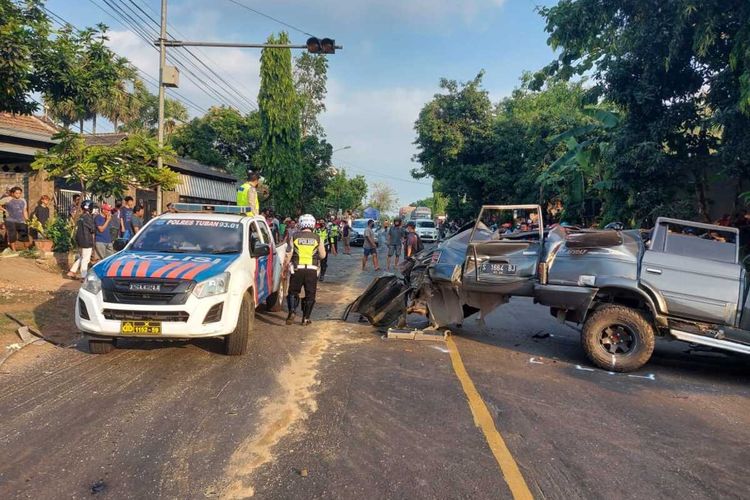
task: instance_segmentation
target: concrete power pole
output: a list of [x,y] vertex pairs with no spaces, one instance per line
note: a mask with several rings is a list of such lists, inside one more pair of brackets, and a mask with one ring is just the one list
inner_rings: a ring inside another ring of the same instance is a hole
[[[165,91],[164,78],[166,62],[166,47],[165,43],[167,34],[167,0],[161,0],[161,26],[159,44],[160,53],[159,76],[158,103],[158,130],[157,134],[159,149],[164,146],[165,97]],[[162,194],[161,185],[156,185],[156,206],[157,214],[162,213]],[[158,169],[163,167],[163,156],[159,154],[157,162]]]

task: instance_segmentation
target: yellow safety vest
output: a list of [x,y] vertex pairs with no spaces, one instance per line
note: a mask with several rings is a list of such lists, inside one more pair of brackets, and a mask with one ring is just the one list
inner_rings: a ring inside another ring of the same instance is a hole
[[303,231],[295,234],[293,241],[293,250],[292,263],[295,268],[301,266],[317,266],[319,262],[319,258],[318,249],[320,245],[320,237],[310,231]]
[[248,206],[252,208],[252,211],[247,213],[249,215],[255,215],[259,214],[259,202],[257,192],[254,186],[249,181],[244,183],[238,188],[236,200],[238,206]]

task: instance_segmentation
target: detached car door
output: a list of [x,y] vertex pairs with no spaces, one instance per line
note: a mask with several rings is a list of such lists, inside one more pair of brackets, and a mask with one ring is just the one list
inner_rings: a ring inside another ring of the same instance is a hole
[[642,283],[664,296],[669,315],[707,322],[734,325],[737,318],[738,304],[742,286],[742,267],[739,261],[738,229],[663,218],[658,218],[652,239],[642,261],[640,275]]
[[496,205],[483,207],[473,229],[468,246],[462,274],[464,287],[467,291],[507,295],[532,296],[542,252],[544,233],[541,209],[538,205]]

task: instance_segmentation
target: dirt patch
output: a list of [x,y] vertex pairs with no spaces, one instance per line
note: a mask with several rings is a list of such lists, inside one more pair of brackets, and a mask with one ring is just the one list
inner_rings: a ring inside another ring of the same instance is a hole
[[[3,259],[0,271],[0,351],[4,351],[11,345],[19,342],[17,331],[19,325],[9,314],[22,323],[40,331],[44,337],[55,343],[67,345],[77,339],[77,331],[74,322],[74,307],[79,283],[65,279],[53,261],[27,259],[18,257],[11,259]],[[20,358],[29,358],[25,351],[45,348],[35,345],[24,349],[24,355],[20,353],[14,356],[13,363],[17,363]]]
[[[351,337],[342,335],[341,323],[337,321],[315,321],[309,329],[309,345],[298,355],[292,358],[276,376],[281,393],[264,407],[258,432],[241,443],[231,456],[225,474],[228,484],[221,489],[220,498],[230,500],[253,497],[252,475],[258,468],[274,459],[274,448],[284,437],[301,430],[301,425],[317,408],[317,392],[319,369],[322,359],[331,346],[362,342],[361,337]],[[350,300],[359,293],[360,287],[356,284],[361,278],[357,275],[349,276],[334,286],[327,283],[319,288],[319,307],[313,316],[339,317]]]

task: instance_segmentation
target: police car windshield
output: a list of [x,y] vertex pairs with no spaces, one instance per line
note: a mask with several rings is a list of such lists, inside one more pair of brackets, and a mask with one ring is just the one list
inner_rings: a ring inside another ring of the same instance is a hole
[[433,221],[417,221],[415,226],[422,228],[435,228],[435,225]]
[[357,228],[363,228],[367,227],[367,224],[368,220],[364,219],[360,219],[362,220],[354,220],[352,223],[352,227]]
[[171,253],[198,253],[223,254],[240,253],[242,249],[242,227],[240,223],[223,221],[188,219],[157,219],[138,233],[130,249],[140,251]]

